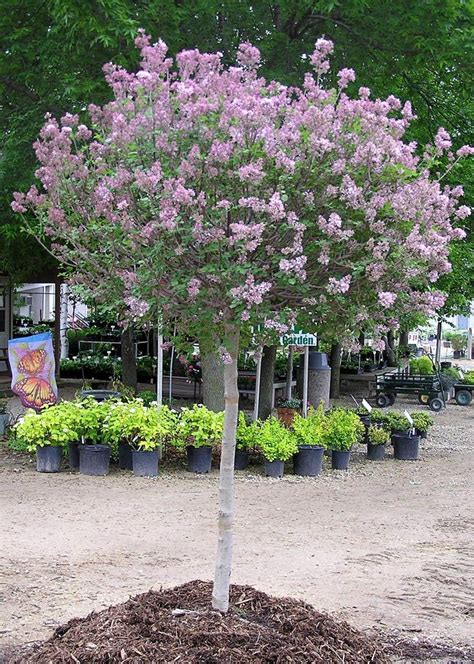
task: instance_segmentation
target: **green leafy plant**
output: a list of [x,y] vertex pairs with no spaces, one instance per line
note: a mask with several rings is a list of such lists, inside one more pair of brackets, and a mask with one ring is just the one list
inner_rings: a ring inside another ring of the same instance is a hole
[[453,367],[449,367],[442,370],[442,375],[447,377],[455,381],[456,381],[460,380],[460,376],[459,371],[457,368]]
[[390,443],[390,435],[388,431],[380,426],[375,426],[373,425],[368,428],[367,437],[368,443],[372,445],[384,445]]
[[410,372],[412,374],[429,375],[434,373],[434,368],[432,360],[427,356],[420,356],[422,357],[413,358],[409,360]]
[[127,443],[136,450],[150,451],[158,448],[163,444],[169,441],[176,429],[177,421],[176,414],[164,405],[159,408],[155,407],[146,407],[140,399],[128,402],[112,402],[109,407],[108,412],[103,424],[103,441],[115,448],[120,442]]
[[248,422],[244,412],[240,410],[236,434],[236,448],[243,451],[253,448],[256,444],[258,425],[254,422]]
[[321,403],[316,410],[311,407],[308,411],[307,417],[305,418],[298,414],[293,418],[292,427],[296,437],[298,445],[323,445],[324,439],[324,428],[326,424],[326,417],[323,403]]
[[291,398],[293,399],[283,399],[279,401],[278,406],[280,408],[285,408],[298,410],[302,407],[302,403],[301,399],[295,398]]
[[55,446],[66,447],[68,443],[80,441],[80,428],[76,405],[72,402],[64,401],[57,405],[49,407],[37,414],[34,410],[28,410],[13,427],[13,445],[15,449],[33,452],[39,447],[50,445]]
[[76,410],[77,424],[79,432],[79,439],[82,444],[95,444],[103,442],[102,437],[103,429],[103,425],[113,401],[107,400],[99,402],[90,397],[85,399],[79,400],[73,403]]
[[325,446],[332,450],[339,451],[350,450],[356,443],[361,442],[365,434],[365,427],[356,413],[347,409],[337,408],[329,413],[326,420],[326,424],[324,428],[323,438]]
[[421,432],[427,432],[430,427],[434,425],[434,420],[432,416],[428,412],[424,411],[415,411],[410,414],[414,422],[414,425],[417,430]]
[[149,405],[155,402],[156,402],[157,396],[156,392],[151,390],[146,390],[138,393],[138,398],[142,400],[144,405],[147,406],[151,406]]
[[6,398],[2,397],[0,397],[0,415],[6,414],[7,410],[7,405],[8,401]]
[[215,413],[204,406],[196,403],[192,408],[184,408],[181,413],[181,416],[176,429],[177,435],[171,442],[178,447],[184,447],[189,445],[197,448],[205,446],[211,446],[218,445],[221,441],[223,429],[223,420],[224,416],[223,412]]
[[401,412],[392,411],[387,413],[387,428],[389,428],[391,433],[393,433],[396,431],[409,431],[411,427],[410,423],[407,419]]
[[469,385],[474,385],[474,370],[467,371],[462,382]]
[[271,416],[267,420],[258,423],[257,440],[257,446],[267,461],[286,461],[294,454],[298,451],[298,445],[295,433],[283,426],[279,420]]

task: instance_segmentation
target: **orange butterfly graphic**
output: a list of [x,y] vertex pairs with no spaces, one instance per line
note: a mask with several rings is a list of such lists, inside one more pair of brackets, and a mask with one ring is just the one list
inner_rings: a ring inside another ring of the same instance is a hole
[[27,351],[18,364],[18,371],[20,372],[29,374],[34,376],[41,372],[45,364],[47,356],[45,349],[38,349]]
[[33,376],[31,376],[19,381],[14,385],[13,390],[16,393],[20,395],[25,406],[37,409],[47,405],[56,403],[56,396],[51,386],[47,380]]

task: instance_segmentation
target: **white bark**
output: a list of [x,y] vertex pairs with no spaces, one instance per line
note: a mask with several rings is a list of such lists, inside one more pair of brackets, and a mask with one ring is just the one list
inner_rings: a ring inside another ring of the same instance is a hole
[[227,348],[232,358],[232,363],[224,365],[225,412],[221,455],[219,488],[218,542],[212,600],[212,607],[223,613],[227,612],[229,605],[229,593],[233,548],[234,494],[234,463],[239,394],[237,385],[238,371],[237,367],[239,336],[239,330],[231,327],[227,332]]

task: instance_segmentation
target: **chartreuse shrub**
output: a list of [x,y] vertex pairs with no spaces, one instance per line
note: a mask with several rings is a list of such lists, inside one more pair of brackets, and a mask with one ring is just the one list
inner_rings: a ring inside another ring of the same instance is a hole
[[324,429],[326,425],[327,417],[324,411],[324,404],[321,402],[317,409],[309,408],[306,419],[297,413],[293,421],[292,426],[298,445],[311,445],[324,446]]
[[92,398],[88,398],[75,402],[71,402],[75,409],[75,415],[77,418],[80,435],[80,442],[84,444],[95,444],[103,442],[103,424],[108,414],[113,403],[117,403],[109,400],[98,402]]
[[80,422],[77,411],[77,403],[65,401],[50,407],[38,413],[29,409],[14,426],[10,443],[11,447],[19,451],[35,452],[38,447],[50,445],[66,448],[68,443],[79,442],[81,433]]
[[243,451],[248,450],[255,447],[257,439],[259,425],[255,422],[248,422],[244,412],[240,410],[236,433],[236,449]]
[[365,434],[365,428],[358,415],[354,412],[346,409],[337,408],[329,412],[324,425],[322,439],[326,447],[332,450],[339,451],[349,450],[357,443],[361,442]]
[[463,381],[465,384],[474,385],[474,370],[471,370],[465,373]]
[[432,360],[427,356],[420,356],[422,357],[414,358],[410,359],[409,363],[410,369],[410,373],[412,374],[429,375],[434,373],[434,366]]
[[367,437],[368,443],[371,445],[384,445],[390,443],[390,434],[387,430],[382,427],[372,425],[368,428]]
[[159,408],[145,406],[140,399],[128,402],[112,402],[103,423],[103,440],[113,448],[117,448],[120,442],[127,443],[136,450],[149,451],[156,449],[168,441],[176,430],[177,418],[176,414],[164,405]]
[[224,412],[216,413],[208,409],[204,405],[196,404],[191,408],[184,408],[181,413],[180,419],[176,428],[176,435],[171,442],[177,447],[183,448],[187,446],[191,446],[197,448],[205,446],[214,446],[219,444],[222,440]]
[[257,446],[265,458],[269,461],[286,461],[299,450],[296,436],[294,432],[288,429],[277,419],[273,417],[269,417],[268,419],[257,424]]
[[428,412],[424,411],[415,411],[410,414],[414,422],[415,428],[420,432],[427,432],[430,427],[434,425],[434,420],[432,416]]

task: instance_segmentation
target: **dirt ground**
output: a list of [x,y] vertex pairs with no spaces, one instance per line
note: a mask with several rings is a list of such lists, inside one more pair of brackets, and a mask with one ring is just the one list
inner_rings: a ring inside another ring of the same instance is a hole
[[[473,536],[474,405],[467,408],[453,406],[435,416],[436,422],[418,462],[398,462],[390,456],[383,462],[367,462],[362,445],[354,455],[350,472],[325,471],[318,479],[298,478],[289,474],[282,480],[265,479],[259,466],[236,474],[237,509],[233,583],[248,584],[270,593],[301,598],[346,620],[357,627],[468,646],[474,633]],[[216,537],[217,471],[206,477],[164,467],[158,479],[135,478],[120,470],[100,479],[66,471],[56,475],[36,474],[32,460],[2,448],[1,453],[1,572],[0,644],[4,646],[47,638],[64,621],[127,599],[131,595],[153,588],[167,587],[193,579],[212,579]],[[412,401],[398,407],[416,408]]]

